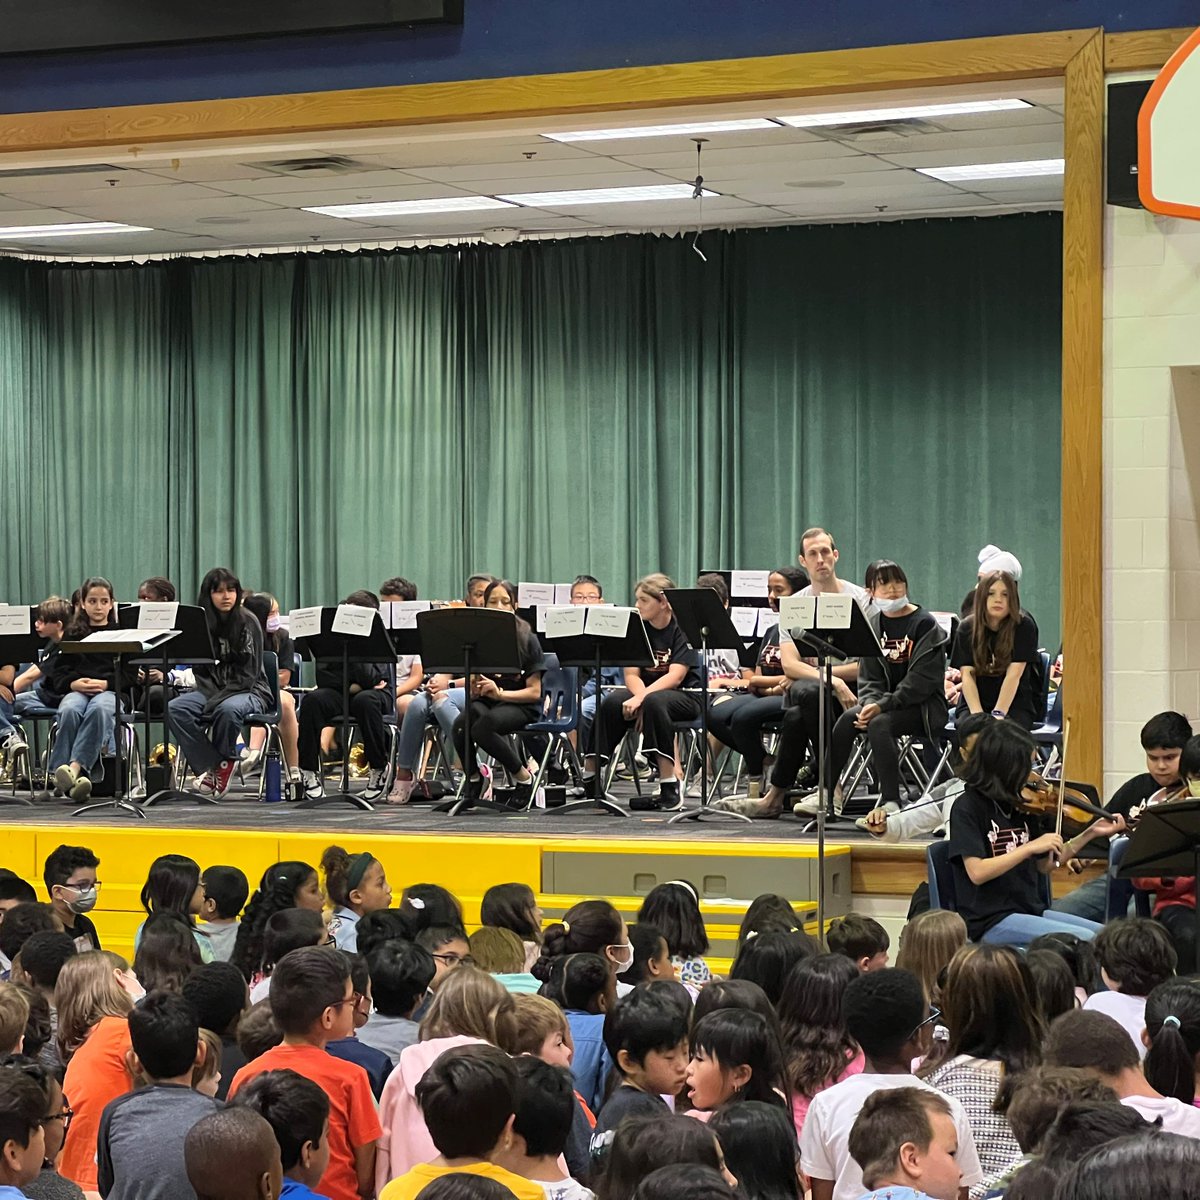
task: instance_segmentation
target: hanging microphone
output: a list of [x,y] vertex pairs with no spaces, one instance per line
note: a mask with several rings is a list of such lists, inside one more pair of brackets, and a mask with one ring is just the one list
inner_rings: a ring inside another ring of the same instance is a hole
[[703,195],[703,185],[704,181],[702,176],[698,175],[695,180],[692,196],[693,199],[701,199]]

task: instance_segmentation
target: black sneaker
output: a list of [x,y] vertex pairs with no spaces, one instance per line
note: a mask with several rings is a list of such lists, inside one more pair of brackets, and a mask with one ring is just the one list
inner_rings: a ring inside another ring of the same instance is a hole
[[630,810],[637,812],[673,812],[682,810],[684,806],[680,792],[678,780],[661,783],[655,793],[648,795],[636,795],[630,799]]

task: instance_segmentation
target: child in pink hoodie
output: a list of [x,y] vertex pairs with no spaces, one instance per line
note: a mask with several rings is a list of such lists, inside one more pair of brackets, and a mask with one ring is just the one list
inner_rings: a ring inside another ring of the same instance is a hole
[[458,1046],[485,1043],[511,1051],[516,1028],[516,1011],[512,995],[490,975],[467,965],[453,970],[442,983],[421,1025],[421,1042],[402,1050],[397,1066],[388,1079],[380,1099],[380,1121],[383,1131],[379,1140],[376,1161],[376,1189],[381,1192],[385,1184],[419,1164],[431,1161],[439,1154],[429,1134],[414,1092],[419,1081],[442,1053]]

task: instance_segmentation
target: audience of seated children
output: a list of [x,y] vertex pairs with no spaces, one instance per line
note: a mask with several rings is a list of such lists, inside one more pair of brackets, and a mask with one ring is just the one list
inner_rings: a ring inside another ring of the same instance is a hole
[[580,953],[565,956],[554,964],[554,972],[543,993],[551,996],[564,1010],[570,1030],[574,1054],[572,1069],[576,1087],[592,1110],[598,1112],[603,1104],[612,1063],[605,1036],[606,1016],[616,1004],[615,980],[604,961],[598,955]]
[[[541,955],[530,970],[533,975],[544,982],[548,981],[553,961],[567,954],[588,953],[597,955],[605,961],[614,979],[632,964],[633,952],[626,923],[614,906],[606,900],[592,899],[578,903],[568,910],[561,921],[553,923],[544,931]],[[617,984],[618,997],[632,990],[627,984]]]
[[1174,976],[1177,962],[1176,952],[1166,931],[1155,922],[1132,917],[1107,923],[1091,944],[1098,958],[1105,989],[1089,995],[1083,1005],[1084,1010],[1107,1013],[1127,1030],[1140,1056],[1146,1052],[1142,1037],[1145,1026],[1146,998],[1153,989]]
[[967,941],[967,929],[962,917],[956,912],[943,909],[928,909],[911,917],[901,932],[896,966],[910,971],[920,979],[930,1003],[940,1007],[940,990],[947,968],[957,952]]
[[77,953],[74,942],[67,934],[53,931],[43,931],[30,936],[21,948],[20,959],[19,980],[43,997],[47,1003],[50,1037],[37,1057],[42,1066],[61,1075],[63,1067],[55,1039],[57,1031],[57,1011],[55,1007],[54,994],[63,965]]
[[45,1118],[43,1126],[45,1140],[44,1159],[38,1177],[22,1186],[22,1194],[30,1200],[83,1200],[83,1193],[77,1185],[59,1175],[54,1165],[62,1148],[66,1127],[71,1115],[64,1100],[63,1091],[57,1074],[24,1055],[0,1056],[0,1073],[14,1070],[22,1072],[36,1083],[43,1093]]
[[486,1045],[464,1045],[444,1050],[428,1068],[416,1086],[416,1099],[436,1155],[431,1161],[419,1163],[381,1187],[379,1200],[414,1200],[426,1185],[442,1176],[457,1172],[482,1175],[506,1186],[518,1200],[546,1200],[541,1185],[517,1175],[500,1165],[501,1159],[513,1152],[513,1134],[519,1079],[514,1060],[498,1048]]
[[665,1162],[677,1166],[702,1167],[717,1173],[731,1189],[738,1181],[729,1173],[719,1141],[705,1123],[664,1112],[630,1115],[620,1123],[612,1136],[604,1173],[597,1182],[598,1200],[631,1200],[652,1174]]
[[[824,1090],[813,1098],[800,1139],[800,1163],[811,1181],[812,1200],[858,1200],[865,1192],[861,1169],[850,1153],[848,1136],[868,1096],[896,1088],[922,1087],[939,1094],[912,1074],[911,1063],[928,1055],[931,1043],[930,1027],[934,1018],[920,981],[908,971],[887,968],[862,974],[847,985],[844,1002],[847,1031],[866,1056],[864,1071]],[[947,1097],[958,1140],[957,1164],[961,1171],[961,1187],[972,1188],[984,1179],[972,1131],[961,1103]]]
[[528,972],[541,954],[543,913],[531,886],[523,883],[505,883],[491,886],[483,896],[480,911],[480,924],[486,926],[510,929],[522,939],[524,952],[523,969]]
[[81,951],[102,949],[95,925],[86,914],[96,907],[100,886],[97,875],[100,860],[86,847],[64,845],[57,846],[46,859],[43,871],[43,879],[51,905],[63,928],[75,941],[77,948]]
[[249,893],[248,881],[244,873],[237,867],[217,865],[206,868],[202,877],[203,899],[199,915],[202,921],[201,931],[207,938],[215,961],[229,961],[232,957],[240,926],[238,918],[246,904]]
[[540,981],[524,969],[525,950],[519,936],[511,930],[483,925],[467,938],[471,956],[476,966],[497,978],[510,992],[536,994],[541,986]]
[[681,1091],[687,1079],[689,1013],[668,995],[645,986],[619,999],[604,1018],[604,1042],[618,1079],[598,1113],[592,1144],[592,1158],[603,1161],[615,1131],[624,1119],[637,1114],[662,1115],[671,1112],[663,1096],[676,1097]]
[[510,1053],[516,1040],[514,997],[489,975],[471,966],[461,966],[446,975],[421,1023],[421,1041],[401,1052],[399,1063],[385,1085],[379,1110],[384,1133],[380,1141],[376,1174],[377,1186],[380,1190],[387,1181],[432,1158],[437,1152],[423,1118],[417,1093],[420,1082],[435,1060],[446,1050],[473,1045],[491,1045]]
[[821,944],[814,938],[801,930],[790,932],[768,928],[765,932],[749,936],[742,944],[730,972],[730,978],[750,981],[761,987],[772,1005],[778,1005],[789,973],[798,962],[821,952]]
[[758,1101],[790,1110],[788,1086],[778,1028],[757,1012],[728,1008],[710,1012],[694,1024],[689,1037],[690,1059],[686,1073],[687,1094],[693,1106],[690,1115],[701,1117],[733,1102]]
[[185,1140],[185,1162],[189,1182],[198,1200],[280,1200],[283,1180],[280,1151],[271,1126],[264,1118],[247,1107],[228,1106],[205,1118],[192,1127]]
[[360,1041],[385,1053],[394,1065],[398,1065],[402,1051],[419,1040],[419,1027],[413,1015],[426,997],[435,972],[435,963],[430,953],[418,945],[392,938],[372,947],[367,956],[373,1001],[373,1007],[365,1025],[357,1032]]
[[1074,985],[1074,979],[1065,959],[1051,950],[1029,949],[1024,957],[1031,979],[1035,997],[1043,1023],[1048,1024],[1062,1014],[1079,1007]]
[[1135,1109],[1148,1121],[1161,1119],[1165,1131],[1193,1138],[1200,1138],[1200,1110],[1171,1096],[1163,1096],[1150,1085],[1143,1072],[1139,1054],[1124,1028],[1113,1018],[1098,1012],[1077,1011],[1060,1016],[1049,1029],[1044,1045],[1044,1059],[1050,1065],[1078,1067],[1090,1071],[1115,1092],[1121,1103]]
[[[199,864],[189,857],[177,854],[167,854],[158,857],[152,863],[140,894],[140,901],[148,916],[164,912],[174,912],[187,923],[199,947],[202,962],[213,961],[213,952],[208,940],[196,925],[195,918],[204,904],[204,892]],[[145,922],[135,931],[134,944],[136,950],[139,945]]]
[[150,992],[130,1013],[127,1020],[132,1048],[127,1063],[130,1075],[144,1085],[113,1100],[102,1111],[97,1140],[98,1191],[107,1200],[181,1200],[190,1196],[183,1150],[186,1133],[195,1123],[220,1108],[219,1102],[191,1089],[192,1069],[201,1064],[208,1050],[200,1038],[195,1010],[184,997],[166,992]]
[[326,848],[321,857],[321,867],[325,875],[325,891],[334,909],[328,926],[338,949],[357,952],[356,924],[364,914],[391,907],[392,893],[382,864],[370,852],[347,853],[342,847],[334,845]]
[[319,1193],[313,1190],[326,1172],[329,1161],[330,1099],[317,1084],[293,1071],[284,1069],[267,1072],[250,1081],[239,1093],[236,1105],[255,1111],[269,1123],[279,1147],[283,1177],[281,1200],[320,1200]]
[[45,1125],[47,1120],[46,1095],[38,1083],[21,1069],[12,1066],[0,1068],[0,1197],[17,1200],[27,1194],[23,1189],[39,1177],[46,1155]]
[[284,861],[268,867],[245,908],[236,936],[231,960],[241,971],[252,986],[262,975],[263,940],[266,923],[273,914],[284,909],[302,908],[321,913],[324,908],[325,898],[316,869],[307,863],[296,861]]
[[1149,1084],[1164,1096],[1172,1096],[1187,1105],[1194,1105],[1198,1094],[1197,1081],[1200,1070],[1200,989],[1195,980],[1170,980],[1156,987],[1147,999],[1145,1009],[1145,1028],[1141,1036],[1147,1051],[1142,1066]]
[[239,969],[229,962],[214,962],[197,967],[184,981],[181,993],[194,1009],[201,1029],[209,1031],[219,1039],[221,1056],[221,1076],[215,1092],[217,1099],[224,1100],[233,1077],[248,1060],[239,1047],[237,1035],[241,1020],[249,1005],[247,984]]
[[187,976],[202,963],[201,952],[185,919],[171,910],[164,910],[150,915],[140,929],[138,944],[132,966],[142,986],[149,991],[164,990],[178,992]]
[[366,1071],[374,1097],[378,1101],[384,1085],[393,1068],[393,1062],[386,1053],[359,1039],[358,1031],[365,1027],[372,1007],[371,981],[366,960],[361,955],[340,951],[350,968],[355,1000],[353,1007],[354,1018],[353,1027],[348,1036],[331,1040],[325,1048],[329,1053],[350,1063],[356,1063]]
[[957,1200],[963,1173],[958,1161],[958,1134],[950,1102],[944,1097],[921,1088],[903,1087],[868,1095],[848,1135],[848,1151],[860,1168],[863,1182],[873,1200],[912,1195],[913,1200]]
[[658,929],[666,939],[677,978],[684,984],[700,987],[713,977],[703,956],[708,950],[709,944],[696,886],[684,880],[673,880],[655,887],[645,897],[638,912],[637,921],[646,923]]
[[846,987],[860,973],[855,962],[843,954],[819,954],[799,961],[788,975],[777,1007],[795,1132],[798,1137],[801,1132],[813,1097],[826,1088],[864,1070],[864,1055],[848,1033],[843,1013],[843,999]]
[[545,1193],[545,1200],[592,1200],[594,1194],[561,1167],[576,1112],[576,1101],[569,1070],[549,1064],[537,1057],[527,1056],[513,1059],[517,1074],[515,1114],[511,1130],[511,1146],[498,1158],[499,1164],[517,1175],[537,1183]]
[[277,911],[267,920],[263,935],[261,965],[256,982],[249,988],[249,1002],[254,1004],[270,996],[271,978],[276,965],[287,953],[303,947],[332,944],[323,914],[308,909],[292,908]]
[[283,956],[272,977],[270,1008],[283,1035],[283,1042],[250,1062],[235,1075],[228,1093],[233,1100],[242,1086],[264,1072],[288,1068],[318,1084],[330,1098],[329,1165],[316,1190],[333,1200],[355,1200],[373,1195],[376,1143],[381,1131],[366,1072],[359,1066],[343,1061],[325,1052],[329,1041],[349,1036],[354,1026],[354,1008],[358,998],[352,986],[350,967],[343,955],[330,947],[305,947]]
[[850,913],[844,917],[832,920],[826,934],[826,943],[831,953],[841,954],[852,960],[862,972],[880,969],[888,965],[890,938],[883,926],[873,918]]

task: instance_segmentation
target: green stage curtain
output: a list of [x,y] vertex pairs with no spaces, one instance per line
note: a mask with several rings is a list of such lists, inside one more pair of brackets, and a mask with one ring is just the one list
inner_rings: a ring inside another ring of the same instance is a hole
[[430,596],[457,596],[466,572],[485,569],[517,579],[563,581],[584,570],[603,579],[609,599],[626,600],[636,577],[661,568],[687,584],[700,568],[769,568],[794,559],[801,530],[822,524],[836,535],[842,577],[859,581],[868,560],[890,556],[905,566],[915,600],[955,610],[974,578],[976,552],[989,541],[1016,552],[1025,566],[1021,597],[1053,649],[1058,636],[1059,577],[1061,222],[1058,214],[704,232],[696,255],[691,238],[642,235],[471,247],[66,267],[0,260],[0,423],[9,507],[2,600],[25,601],[73,588],[87,572],[109,573],[126,597],[146,574],[170,573],[188,599],[208,566],[230,564],[247,585],[275,590],[284,606],[328,602],[399,572]]

